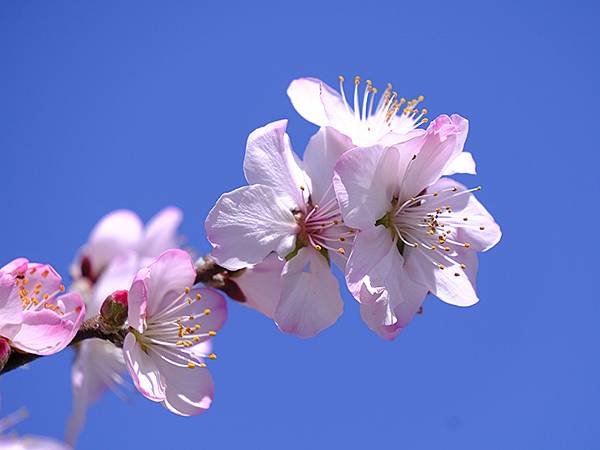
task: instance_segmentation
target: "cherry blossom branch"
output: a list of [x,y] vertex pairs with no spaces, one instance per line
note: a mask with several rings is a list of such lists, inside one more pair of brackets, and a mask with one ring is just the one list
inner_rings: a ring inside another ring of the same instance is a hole
[[202,283],[213,288],[221,290],[231,299],[242,303],[246,302],[246,298],[239,286],[233,279],[236,275],[245,269],[237,271],[231,271],[217,264],[216,261],[209,256],[205,256],[196,262],[196,276],[195,283]]

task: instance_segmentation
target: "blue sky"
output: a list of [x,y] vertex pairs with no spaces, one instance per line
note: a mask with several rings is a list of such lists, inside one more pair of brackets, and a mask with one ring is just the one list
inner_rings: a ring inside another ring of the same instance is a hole
[[[186,213],[182,229],[190,246],[208,252],[202,221],[220,194],[244,184],[241,161],[248,132],[273,120],[290,118],[289,133],[300,154],[315,128],[297,115],[284,94],[289,81],[309,74],[335,84],[338,75],[370,77],[379,86],[391,81],[403,96],[425,95],[429,116],[456,112],[468,118],[471,126],[466,148],[477,157],[479,175],[459,179],[470,185],[484,185],[480,197],[504,229],[503,241],[481,257],[478,284],[481,303],[464,310],[428,297],[421,315],[392,343],[382,341],[361,323],[357,306],[348,294],[342,320],[313,340],[303,341],[279,332],[270,320],[232,303],[229,321],[215,343],[220,359],[210,365],[218,386],[215,404],[207,414],[193,418],[176,417],[132,391],[126,404],[108,394],[92,409],[78,448],[95,450],[113,447],[159,449],[183,446],[214,448],[322,448],[487,449],[587,449],[600,447],[600,363],[598,357],[600,304],[594,281],[597,277],[596,234],[599,186],[595,109],[598,102],[598,3],[545,1],[369,2],[344,1],[262,2],[80,2],[4,1],[0,6],[0,183],[3,202],[0,230],[0,262],[20,256],[51,263],[63,274],[97,219],[114,208],[131,208],[147,219],[164,206],[175,204]],[[31,417],[16,428],[19,433],[62,437],[70,406],[70,350],[0,378],[1,417],[25,405]]]

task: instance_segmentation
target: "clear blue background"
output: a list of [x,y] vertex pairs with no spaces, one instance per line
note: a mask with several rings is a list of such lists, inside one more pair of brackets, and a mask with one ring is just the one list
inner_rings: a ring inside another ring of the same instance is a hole
[[[145,220],[165,205],[175,204],[185,211],[182,231],[200,252],[208,251],[202,221],[220,193],[244,184],[241,165],[247,133],[273,120],[290,117],[289,131],[299,153],[315,128],[295,113],[284,94],[292,78],[310,74],[335,84],[338,75],[370,77],[380,87],[390,80],[404,97],[424,94],[430,115],[458,112],[472,121],[467,148],[477,156],[479,175],[461,180],[485,186],[480,196],[504,229],[501,245],[481,257],[478,306],[462,310],[429,297],[423,314],[393,343],[381,341],[361,323],[356,303],[347,294],[345,314],[334,327],[308,342],[280,333],[266,317],[232,303],[229,322],[215,343],[220,359],[210,365],[218,385],[214,408],[199,418],[179,418],[132,392],[126,405],[110,394],[92,409],[78,448],[96,450],[111,448],[312,448],[493,449],[600,449],[600,304],[598,294],[599,149],[597,136],[599,12],[598,2],[519,1],[331,2],[309,0],[274,4],[255,2],[147,2],[4,1],[0,5],[0,180],[1,191],[0,262],[19,256],[52,263],[63,273],[99,217],[120,206],[136,210]],[[61,437],[70,409],[70,350],[0,378],[1,416],[25,405],[31,415],[16,431]]]

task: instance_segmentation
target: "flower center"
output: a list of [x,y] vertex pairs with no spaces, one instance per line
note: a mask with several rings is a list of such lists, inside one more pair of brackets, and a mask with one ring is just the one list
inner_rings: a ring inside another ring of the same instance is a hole
[[51,302],[55,297],[65,291],[64,285],[59,285],[58,289],[50,293],[45,285],[44,287],[44,280],[49,276],[50,272],[47,268],[43,270],[36,279],[34,284],[28,276],[33,276],[39,270],[35,267],[26,272],[16,277],[15,284],[17,287],[23,310],[37,310],[48,309],[53,311],[60,315],[64,315],[64,312],[60,306]]
[[[200,363],[189,357],[188,349],[204,341],[208,338],[216,336],[216,331],[212,330],[206,331],[202,330],[202,322],[205,317],[210,316],[212,312],[209,307],[197,312],[190,312],[193,304],[202,300],[202,295],[198,292],[192,292],[191,288],[186,287],[181,294],[175,297],[169,306],[149,319],[143,333],[130,328],[143,350],[147,353],[154,350],[154,347],[159,346],[161,350],[158,355],[169,363],[189,368],[206,367],[206,363]],[[204,356],[212,360],[217,359],[214,352]]]
[[300,228],[297,239],[297,244],[296,248],[289,257],[293,257],[301,247],[309,245],[319,252],[325,252],[332,251],[343,255],[347,254],[344,246],[348,241],[353,239],[355,231],[344,225],[341,213],[335,196],[331,195],[328,200],[326,195],[325,201],[320,204],[314,204],[309,200],[306,204],[306,213],[297,210],[294,215]]
[[[436,192],[424,193],[400,203],[397,198],[392,201],[392,209],[376,223],[387,227],[395,238],[400,252],[404,255],[408,247],[421,252],[429,261],[440,269],[444,270],[448,262],[452,264],[459,248],[470,248],[470,243],[457,240],[456,231],[460,228],[477,228],[484,231],[484,226],[477,224],[467,216],[456,213],[450,204],[453,199],[481,189],[481,187],[460,190],[455,186]],[[463,264],[459,264],[463,270],[467,267]],[[454,276],[459,276],[458,271]]]
[[354,143],[359,146],[373,145],[388,133],[393,132],[401,134],[406,134],[429,120],[424,117],[428,112],[425,108],[420,110],[415,107],[425,99],[422,95],[408,101],[404,98],[399,98],[397,93],[389,83],[375,106],[375,99],[379,90],[373,86],[371,80],[367,80],[362,99],[359,90],[361,79],[358,75],[354,79],[355,89],[354,87],[353,107],[349,103],[346,97],[343,83],[345,78],[340,75],[340,93],[348,113],[352,118],[347,126],[351,128],[351,132],[346,134],[350,135]]

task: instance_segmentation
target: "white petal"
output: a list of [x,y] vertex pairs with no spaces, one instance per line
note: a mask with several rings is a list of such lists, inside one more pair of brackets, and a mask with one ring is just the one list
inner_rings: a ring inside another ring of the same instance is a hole
[[381,225],[358,233],[352,252],[348,261],[346,277],[348,285],[352,293],[361,304],[361,314],[366,324],[374,331],[385,339],[393,339],[412,319],[420,307],[427,293],[427,288],[411,279],[404,268],[404,260],[388,230]]
[[283,257],[293,249],[298,226],[291,211],[294,206],[289,203],[286,197],[281,197],[270,187],[259,185],[253,185],[240,188],[229,193],[223,194],[211,211],[206,220],[206,226],[207,236],[214,248],[212,254],[221,265],[231,270],[235,270],[259,263],[271,252],[276,251]]
[[271,253],[260,263],[252,267],[246,269],[239,275],[232,279],[242,291],[246,299],[244,305],[255,309],[270,318],[274,318],[275,310],[281,296],[282,283],[281,276],[284,265],[284,261],[278,257],[276,253]]
[[97,275],[107,266],[114,257],[128,250],[137,250],[142,238],[143,230],[143,225],[139,217],[134,212],[127,210],[117,210],[107,215],[99,221],[92,231],[89,240],[82,252],[86,256],[90,259],[93,273]]
[[186,287],[191,287],[194,283],[196,272],[190,255],[185,251],[178,249],[170,249],[161,254],[155,261],[148,266],[149,273],[145,280],[148,298],[146,310],[146,314],[149,318],[162,312],[166,308],[171,306],[175,297],[181,295]]
[[289,137],[286,133],[287,120],[281,120],[269,124],[252,132],[248,138],[244,163],[244,173],[249,184],[259,184],[272,187],[280,195],[287,195],[299,206],[304,205],[304,197],[308,192],[309,186],[301,167],[302,163],[292,149]]
[[463,151],[456,156],[443,171],[443,175],[447,176],[458,173],[471,174],[476,174],[476,164],[471,153]]
[[[478,302],[478,298],[475,289],[475,277],[473,271],[477,266],[477,257],[476,252],[470,250],[450,255],[452,261],[441,258],[439,252],[432,252],[427,249],[406,249],[406,269],[412,278],[427,287],[429,291],[443,301],[450,304],[463,307],[470,306]],[[461,262],[473,270],[468,274],[460,267]],[[442,264],[445,269],[440,269],[436,264]],[[423,252],[429,252],[428,258],[424,256]],[[432,263],[429,257],[437,263]]]
[[339,285],[324,257],[313,249],[304,247],[285,265],[282,276],[282,296],[275,312],[275,319],[281,330],[305,338],[311,337],[335,323],[343,310],[343,303],[340,296]]
[[101,305],[109,295],[118,290],[129,290],[136,274],[139,268],[139,260],[135,252],[129,251],[114,258],[96,282],[93,287],[92,293],[89,304],[86,305],[86,316],[90,317],[99,313]]
[[321,127],[330,125],[332,120],[339,121],[339,116],[347,115],[344,103],[340,94],[319,79],[307,77],[293,80],[288,88],[287,93],[295,109],[304,119]]
[[170,248],[174,248],[178,247],[177,230],[183,218],[183,213],[179,208],[173,207],[167,207],[161,211],[149,221],[145,228],[142,242],[139,250],[141,255],[147,257],[155,257]]
[[330,197],[335,195],[332,187],[333,169],[340,156],[346,151],[354,147],[350,139],[329,127],[323,127],[316,134],[312,136],[306,149],[304,155],[304,159],[305,169],[311,180],[311,196],[313,203],[322,203]]
[[116,390],[123,381],[121,375],[126,369],[123,358],[123,351],[108,342],[95,339],[90,339],[80,343],[77,349],[77,355],[72,368],[73,410],[67,426],[66,441],[74,447],[78,436],[84,425],[88,407],[95,403],[106,389]]
[[125,362],[128,370],[138,391],[147,398],[153,401],[164,401],[166,393],[166,388],[164,380],[155,361],[149,355],[143,351],[131,332],[125,338],[123,349]]
[[351,227],[362,229],[371,227],[390,209],[392,199],[398,183],[399,156],[397,151],[393,148],[386,148],[379,146],[367,148],[355,148],[344,153],[340,158],[335,167],[334,185],[344,219],[345,224]]
[[172,412],[179,415],[186,416],[198,415],[206,411],[210,407],[214,394],[214,386],[212,378],[208,368],[199,367],[191,368],[171,366],[164,361],[160,362],[161,371],[165,376],[167,386],[166,391],[166,396],[162,404]]

